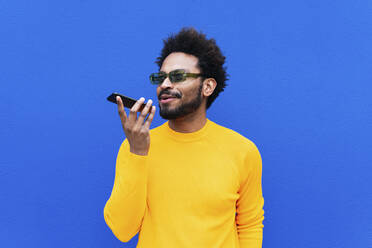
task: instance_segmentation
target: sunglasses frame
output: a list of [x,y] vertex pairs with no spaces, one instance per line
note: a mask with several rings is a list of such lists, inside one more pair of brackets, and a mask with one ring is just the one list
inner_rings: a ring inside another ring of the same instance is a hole
[[[186,70],[182,69],[177,69],[167,73],[163,72],[153,73],[150,75],[150,82],[155,85],[159,85],[163,83],[166,78],[169,77],[169,78],[172,83],[176,83],[185,81],[187,78],[188,77],[197,78],[203,75],[199,73],[189,73],[184,71]],[[182,80],[176,81],[178,80],[174,80],[173,75],[175,74],[179,75],[180,73],[183,77]],[[164,79],[160,82],[155,82],[157,81],[152,78],[156,76],[158,77],[160,76],[164,76]],[[157,74],[159,75],[156,75]]]

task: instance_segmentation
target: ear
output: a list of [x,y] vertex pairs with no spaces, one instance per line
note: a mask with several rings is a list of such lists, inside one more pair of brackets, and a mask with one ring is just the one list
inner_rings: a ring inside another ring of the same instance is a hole
[[203,95],[207,97],[211,95],[216,87],[217,85],[217,83],[215,79],[213,78],[208,78],[204,80],[203,85]]

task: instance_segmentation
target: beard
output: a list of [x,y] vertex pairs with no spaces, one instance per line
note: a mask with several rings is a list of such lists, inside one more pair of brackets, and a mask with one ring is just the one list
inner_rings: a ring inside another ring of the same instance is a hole
[[162,108],[159,102],[159,113],[162,118],[169,120],[171,120],[183,117],[191,113],[196,111],[200,106],[202,102],[202,100],[201,93],[203,84],[201,83],[197,91],[196,97],[187,102],[181,104],[172,109],[165,105]]

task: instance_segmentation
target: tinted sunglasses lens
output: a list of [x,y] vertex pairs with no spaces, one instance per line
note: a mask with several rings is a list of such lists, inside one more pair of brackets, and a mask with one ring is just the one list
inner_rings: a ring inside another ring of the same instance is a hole
[[165,79],[165,75],[160,73],[152,73],[150,76],[150,81],[154,84],[161,84]]
[[169,74],[169,78],[171,82],[180,82],[185,80],[187,78],[185,77],[183,72],[172,72],[170,73]]

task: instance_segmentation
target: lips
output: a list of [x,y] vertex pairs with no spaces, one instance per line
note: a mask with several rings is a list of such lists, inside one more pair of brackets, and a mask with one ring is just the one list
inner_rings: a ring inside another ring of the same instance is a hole
[[160,103],[167,103],[175,100],[177,98],[171,97],[173,98],[168,98],[162,99],[161,98]]
[[172,95],[166,94],[162,94],[159,98],[160,103],[167,103],[175,100],[176,99],[178,98]]
[[166,94],[162,94],[159,98],[161,100],[163,100],[171,98],[177,98],[175,96]]

